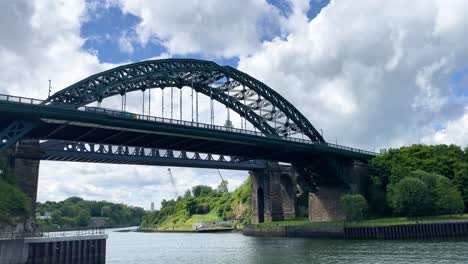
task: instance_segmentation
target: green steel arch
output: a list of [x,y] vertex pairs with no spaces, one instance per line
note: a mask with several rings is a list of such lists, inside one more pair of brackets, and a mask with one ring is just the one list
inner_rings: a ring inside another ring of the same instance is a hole
[[308,120],[289,102],[279,94],[265,84],[243,72],[229,66],[222,66],[210,61],[187,59],[163,59],[145,61],[121,66],[93,75],[70,86],[54,94],[43,102],[47,105],[72,105],[76,108],[95,102],[100,102],[105,98],[120,94],[123,95],[129,92],[157,88],[175,87],[180,88],[187,86],[225,105],[243,117],[263,133],[268,136],[290,136],[295,133],[302,133],[314,142],[325,142],[323,138]]

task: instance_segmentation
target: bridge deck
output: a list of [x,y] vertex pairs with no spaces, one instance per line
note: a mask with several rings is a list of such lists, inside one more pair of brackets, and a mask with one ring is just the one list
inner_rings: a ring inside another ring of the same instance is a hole
[[116,111],[100,113],[95,111],[89,111],[85,108],[78,110],[61,107],[40,105],[40,100],[7,96],[0,96],[0,119],[4,125],[14,120],[26,120],[36,123],[35,128],[26,136],[43,140],[50,139],[104,144],[127,145],[139,147],[170,149],[238,156],[255,159],[275,160],[296,163],[301,163],[325,153],[345,158],[353,158],[368,159],[376,155],[376,153],[327,143],[318,143],[297,139],[274,137],[266,137],[252,131],[201,124],[183,121],[157,118],[132,114],[123,115]]

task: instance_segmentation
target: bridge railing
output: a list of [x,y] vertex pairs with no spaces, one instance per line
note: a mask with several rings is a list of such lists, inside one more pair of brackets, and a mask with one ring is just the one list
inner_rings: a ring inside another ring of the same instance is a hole
[[0,100],[5,101],[17,103],[31,104],[38,105],[42,103],[43,101],[43,100],[31,98],[14,96],[8,95],[0,94]]
[[137,114],[121,111],[102,108],[96,107],[88,107],[80,107],[79,110],[90,112],[99,113],[117,117],[129,118],[147,121],[157,122],[164,123],[180,125],[202,128],[213,129],[232,132],[239,133],[254,135],[259,136],[263,136],[262,132],[259,132],[231,127],[215,125],[194,122],[182,120],[174,119],[145,115]]
[[[92,107],[84,106],[86,107],[81,107],[77,110],[88,112],[91,112],[113,116],[148,121],[172,124],[195,127],[220,130],[243,134],[259,136],[264,136],[264,134],[260,132],[226,126],[213,125],[209,124],[167,118],[136,114],[123,111],[114,110],[97,107]],[[326,146],[337,149],[345,150],[353,152],[376,156],[378,153],[374,152],[350,147],[329,143],[319,143],[304,139],[288,137],[281,137],[282,140],[307,144],[317,144]],[[20,103],[37,105],[41,104],[43,100],[31,98],[15,96],[0,94],[0,100],[16,103]]]

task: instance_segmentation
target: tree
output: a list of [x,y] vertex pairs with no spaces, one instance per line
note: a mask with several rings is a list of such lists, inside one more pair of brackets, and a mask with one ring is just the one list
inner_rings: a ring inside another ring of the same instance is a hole
[[52,223],[59,225],[63,224],[61,222],[61,214],[60,210],[57,209],[53,211],[51,215],[51,219]]
[[78,215],[77,218],[77,224],[82,227],[85,227],[89,225],[91,221],[91,217],[89,212],[87,210],[81,209],[83,210],[80,210]]
[[202,185],[197,185],[199,186],[195,186],[192,188],[192,192],[193,196],[197,197],[202,196],[208,195],[213,192],[213,190],[210,186]]
[[416,178],[408,177],[403,179],[397,183],[389,186],[388,198],[390,205],[395,211],[397,213],[411,217],[418,216],[426,215],[430,214],[433,204],[434,200],[429,189],[425,183],[421,180]]
[[432,214],[456,214],[464,212],[464,206],[462,197],[460,193],[456,187],[450,179],[441,175],[433,173],[429,173],[421,170],[418,170],[411,173],[411,177],[417,178],[423,181],[429,189],[431,197],[433,197],[434,204],[432,206]]
[[108,205],[106,205],[102,207],[101,210],[101,216],[106,217],[111,217],[112,212],[112,208]]
[[[468,208],[468,162],[460,162],[456,164],[456,166],[454,178],[454,182],[457,187],[460,191],[466,208]],[[465,152],[468,160],[468,146],[465,150]]]
[[371,176],[370,179],[370,183],[368,187],[368,194],[369,214],[371,214],[381,216],[388,212],[389,210],[385,189],[380,178],[376,176]]
[[62,202],[69,204],[75,204],[79,202],[83,201],[83,198],[77,197],[70,197],[66,199]]
[[361,220],[365,217],[368,207],[366,199],[360,194],[346,194],[341,196],[340,201],[342,207],[345,213],[346,220],[352,221],[357,220]]
[[191,197],[191,194],[190,189],[187,189],[185,193],[184,194],[183,198],[187,198]]
[[462,197],[460,193],[452,182],[446,177],[441,176],[437,178],[436,186],[434,187],[435,199],[434,209],[437,214],[459,214],[463,213],[464,209],[465,209]]

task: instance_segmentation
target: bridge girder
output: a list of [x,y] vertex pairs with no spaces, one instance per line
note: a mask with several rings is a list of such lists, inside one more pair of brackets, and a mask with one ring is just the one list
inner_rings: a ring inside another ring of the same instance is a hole
[[205,168],[217,168],[239,170],[248,170],[261,169],[266,167],[266,161],[262,160],[250,160],[235,156],[215,155],[208,153],[190,152],[166,149],[148,148],[119,145],[103,144],[94,144],[79,142],[73,142],[54,140],[50,140],[40,143],[40,150],[42,154],[41,160],[101,163],[143,165],[166,166],[192,167]]

